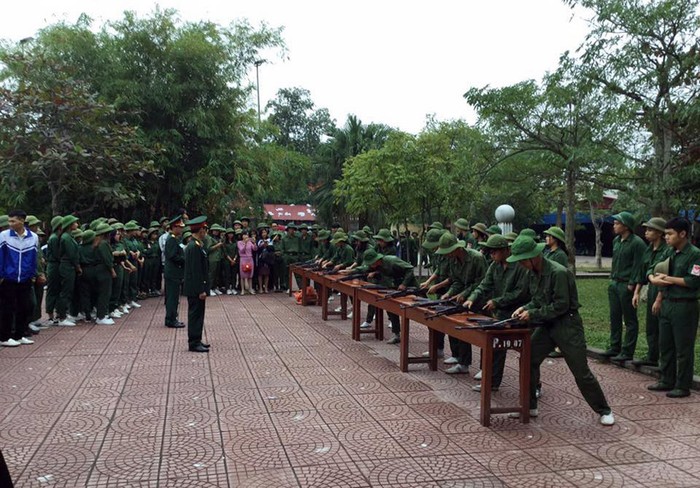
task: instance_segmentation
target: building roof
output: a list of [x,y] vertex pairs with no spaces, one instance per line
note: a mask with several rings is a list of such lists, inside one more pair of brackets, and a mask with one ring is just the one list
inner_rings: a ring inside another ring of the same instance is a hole
[[264,205],[265,213],[271,217],[274,220],[302,222],[315,222],[316,218],[315,209],[310,204],[302,205],[265,204]]

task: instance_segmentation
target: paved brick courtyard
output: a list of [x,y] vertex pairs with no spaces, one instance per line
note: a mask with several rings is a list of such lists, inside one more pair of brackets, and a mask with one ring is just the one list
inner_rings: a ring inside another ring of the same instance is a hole
[[[409,374],[398,372],[398,348],[365,338],[361,344],[350,340],[350,321],[321,320],[319,307],[299,307],[286,294],[208,298],[206,340],[213,345],[210,354],[189,353],[186,347],[186,330],[163,328],[164,310],[161,300],[153,299],[114,326],[86,326],[42,331],[34,345],[0,349],[0,445],[18,487],[38,486],[201,487],[534,487],[700,487],[700,395],[673,401],[645,390],[650,378],[608,365],[592,363],[617,417],[617,425],[606,429],[583,401],[562,359],[548,360],[543,366],[544,395],[540,404],[540,416],[527,426],[501,416],[495,417],[491,429],[478,424],[479,394],[469,389],[476,381],[465,375],[457,377],[427,370],[427,365],[413,365]],[[511,353],[504,383],[493,401],[516,401],[515,353]],[[427,334],[423,326],[413,326],[412,353],[426,350]],[[184,300],[179,315],[187,316]]]

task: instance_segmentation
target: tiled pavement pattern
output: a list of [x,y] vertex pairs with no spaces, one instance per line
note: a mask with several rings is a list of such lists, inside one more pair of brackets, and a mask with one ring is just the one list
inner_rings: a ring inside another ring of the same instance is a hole
[[[163,328],[164,310],[160,300],[152,299],[115,326],[86,326],[42,331],[34,346],[0,349],[0,444],[18,486],[213,487],[485,487],[700,487],[700,396],[673,401],[645,389],[651,379],[612,366],[592,363],[617,416],[617,425],[605,429],[581,398],[563,360],[548,360],[543,367],[544,393],[540,406],[540,417],[527,426],[499,415],[489,430],[478,423],[479,396],[468,387],[476,382],[468,376],[454,377],[413,364],[411,374],[399,373],[397,348],[365,338],[361,344],[351,341],[349,321],[321,321],[319,307],[299,307],[289,296],[277,295],[208,298],[206,335],[213,349],[207,356],[186,351],[186,331]],[[515,400],[515,353],[511,353],[505,383],[494,400]],[[417,324],[413,329],[412,352],[418,354],[426,348],[427,332]],[[180,317],[187,314],[183,300]]]

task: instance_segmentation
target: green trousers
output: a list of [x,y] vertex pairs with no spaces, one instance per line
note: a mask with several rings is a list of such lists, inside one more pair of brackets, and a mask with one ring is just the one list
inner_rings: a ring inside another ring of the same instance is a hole
[[221,268],[222,262],[221,260],[209,260],[209,266],[208,283],[211,291],[213,289],[219,288],[222,284],[219,277]]
[[139,275],[142,274],[143,270],[137,263],[136,265],[136,270],[129,275],[127,301],[129,303],[136,300],[137,296],[139,292]]
[[61,280],[59,270],[59,263],[53,263],[49,262],[47,265],[47,285],[45,309],[48,315],[53,316],[55,310],[56,310],[61,288]]
[[108,316],[110,312],[110,301],[112,297],[112,277],[104,268],[104,266],[92,266],[83,268],[83,274],[80,278],[81,284],[81,305],[83,313],[87,316],[89,316],[94,306],[96,309],[96,319],[102,319]]
[[537,408],[536,390],[540,380],[540,366],[554,348],[559,347],[583,397],[595,412],[601,415],[607,414],[611,411],[600,385],[588,366],[586,342],[581,318],[579,314],[575,312],[567,315],[544,327],[537,328],[532,336],[531,347],[530,409]]
[[659,357],[659,316],[652,314],[652,307],[659,289],[654,286],[649,285],[647,289],[646,320],[646,336],[648,347],[647,359],[652,362],[658,363]]
[[661,374],[660,382],[675,389],[690,390],[692,385],[694,366],[694,350],[698,324],[699,310],[697,301],[681,302],[673,302],[667,299],[662,304],[659,320],[659,348],[660,358],[659,363]]
[[41,317],[41,308],[44,295],[44,286],[35,283],[32,288],[32,301],[33,309],[32,313],[30,317],[30,322],[40,321]]
[[165,281],[165,325],[168,326],[176,324],[178,317],[178,308],[181,284],[180,280],[174,280],[165,278],[164,283]]
[[189,347],[194,347],[201,343],[203,331],[206,299],[203,300],[196,296],[195,297],[187,296],[188,304],[188,341]]
[[150,257],[145,259],[144,267],[143,269],[144,273],[144,277],[143,281],[144,285],[144,291],[151,292],[160,289],[159,277],[160,263],[160,258],[154,258]]
[[74,308],[74,300],[76,284],[76,270],[74,266],[67,262],[62,262],[59,264],[60,286],[60,295],[56,307],[56,311],[59,318],[65,318],[70,308]]
[[83,272],[77,279],[78,283],[79,299],[80,306],[79,309],[87,317],[91,317],[91,313],[93,306],[96,302],[96,281],[95,276],[98,269],[94,266],[88,266],[83,264],[82,267]]
[[124,304],[121,300],[121,291],[123,286],[124,270],[120,265],[115,265],[114,269],[116,273],[116,277],[112,279],[111,291],[110,295],[109,304],[109,310],[112,311],[116,310],[119,307]]
[[[636,347],[638,336],[638,321],[636,309],[632,305],[633,291],[629,290],[626,282],[611,281],[609,285],[608,292],[610,311],[611,334],[610,335],[610,349],[617,352],[624,356],[633,357]],[[624,337],[624,342],[622,337],[623,325],[623,318],[626,329]]]

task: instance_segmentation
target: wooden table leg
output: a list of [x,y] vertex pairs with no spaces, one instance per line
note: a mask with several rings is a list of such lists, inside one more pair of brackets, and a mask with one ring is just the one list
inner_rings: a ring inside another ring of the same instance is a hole
[[375,332],[377,340],[384,340],[384,310],[375,307]]
[[437,333],[433,328],[429,328],[429,368],[432,372],[437,370],[438,357],[437,352],[438,349],[437,344],[437,338],[436,340]]
[[493,370],[493,343],[488,340],[486,347],[482,349],[481,356],[481,368],[482,372],[481,389],[481,414],[480,416],[481,424],[486,427],[490,426],[491,406],[491,390]]
[[341,313],[341,319],[346,321],[347,317],[347,307],[348,297],[345,293],[340,293]]
[[307,295],[306,291],[308,284],[308,278],[304,272],[302,271],[301,275],[301,279],[302,291],[301,289],[302,300],[301,302],[302,306],[307,306]]
[[352,329],[352,336],[353,340],[357,341],[361,340],[360,326],[361,308],[361,303],[358,296],[356,289],[355,288],[353,295],[353,306]]
[[328,320],[328,307],[329,289],[325,284],[321,284],[321,298],[320,296],[322,307],[322,318],[324,321]]
[[402,313],[400,319],[400,347],[399,345],[400,353],[400,370],[403,372],[407,372],[408,368],[410,333],[410,322],[407,318],[405,313]]
[[522,347],[520,353],[520,405],[521,407],[520,416],[522,423],[529,423],[530,419],[529,409],[530,399],[531,356],[531,338],[530,334],[524,334]]

